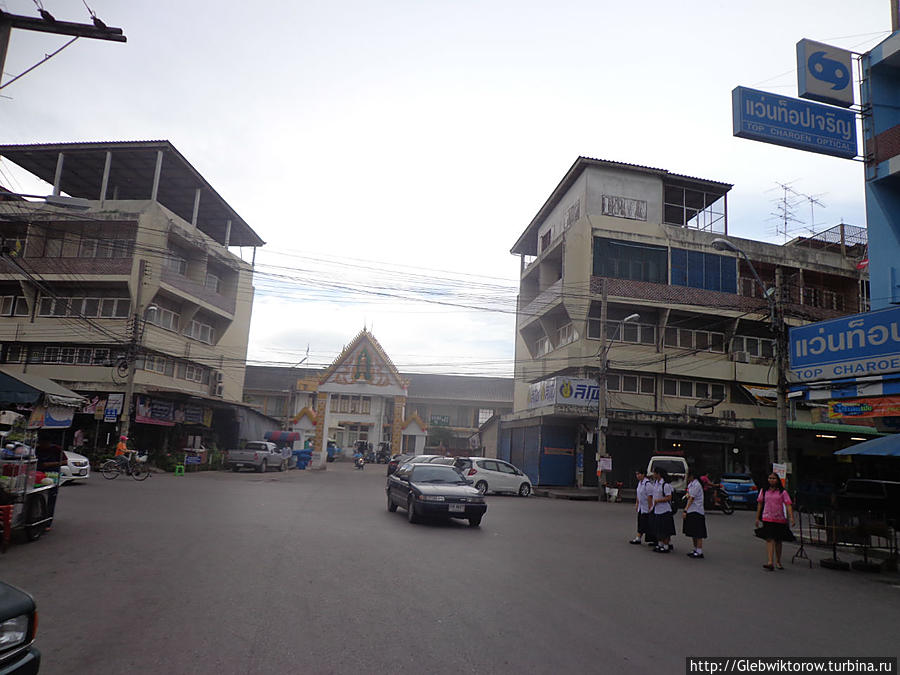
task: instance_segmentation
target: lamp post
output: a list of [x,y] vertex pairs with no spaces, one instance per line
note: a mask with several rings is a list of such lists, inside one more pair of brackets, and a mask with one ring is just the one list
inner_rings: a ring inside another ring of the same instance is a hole
[[742,256],[749,267],[769,306],[770,320],[770,329],[775,337],[775,350],[777,377],[776,439],[777,461],[781,463],[787,462],[787,385],[785,361],[786,353],[784,321],[782,313],[781,295],[782,283],[782,271],[780,267],[776,267],[775,289],[767,289],[746,253],[738,246],[726,239],[717,238],[712,241],[712,246],[717,250],[735,252]]
[[[606,317],[607,307],[605,283],[602,295],[601,318],[601,344],[597,356],[600,361],[600,370],[598,376],[599,390],[596,459],[599,465],[600,457],[607,454],[606,446],[607,408],[607,385],[608,353],[613,341],[607,343],[606,334]],[[633,322],[640,318],[639,314],[633,313],[623,319],[619,325],[617,334],[613,336],[613,340],[619,337],[623,324]]]

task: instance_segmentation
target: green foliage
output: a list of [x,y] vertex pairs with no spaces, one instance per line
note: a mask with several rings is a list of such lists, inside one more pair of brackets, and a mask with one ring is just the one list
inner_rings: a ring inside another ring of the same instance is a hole
[[454,435],[451,429],[444,426],[433,425],[429,427],[427,435],[426,444],[428,446],[436,447],[442,445],[446,448],[452,447]]

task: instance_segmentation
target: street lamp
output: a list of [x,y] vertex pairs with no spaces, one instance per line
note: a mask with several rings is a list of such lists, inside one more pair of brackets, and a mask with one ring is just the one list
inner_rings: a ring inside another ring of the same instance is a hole
[[606,304],[604,301],[603,310],[604,317],[601,323],[601,345],[597,355],[600,360],[600,369],[598,377],[599,388],[597,438],[596,458],[599,463],[600,456],[606,456],[607,398],[607,385],[608,353],[613,341],[619,337],[622,329],[622,325],[636,321],[640,319],[640,315],[636,313],[631,314],[624,318],[617,327],[618,331],[608,344],[606,338],[606,327],[605,314]]
[[778,463],[787,462],[787,410],[786,399],[787,385],[785,363],[786,350],[784,342],[785,334],[783,317],[781,315],[781,268],[776,266],[776,276],[774,293],[764,285],[754,266],[745,252],[738,246],[726,239],[716,238],[710,243],[716,250],[734,252],[741,255],[750,269],[768,304],[770,316],[770,329],[775,336],[775,348],[777,379],[776,445]]

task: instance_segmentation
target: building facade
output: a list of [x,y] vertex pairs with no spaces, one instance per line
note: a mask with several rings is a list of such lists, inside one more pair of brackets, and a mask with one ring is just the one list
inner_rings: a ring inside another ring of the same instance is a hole
[[[651,453],[680,454],[712,474],[735,470],[761,472],[774,460],[776,347],[766,293],[775,293],[776,275],[784,279],[776,299],[789,326],[863,311],[867,305],[867,277],[856,265],[865,255],[865,229],[842,225],[825,233],[778,245],[732,237],[728,227],[727,198],[730,184],[673,174],[664,170],[579,157],[510,251],[522,259],[517,316],[514,413],[501,418],[497,455],[523,468],[534,482],[547,485],[597,485],[598,377],[605,358],[607,362],[605,436],[612,467],[604,477],[629,484],[634,466],[645,466]],[[825,438],[847,439],[876,433],[871,428],[823,423],[819,407],[791,399],[788,427],[791,452],[814,457]],[[732,250],[722,251],[724,238]]]
[[[479,426],[491,417],[512,411],[513,385],[511,378],[396,373],[396,377],[403,385],[399,393],[392,390],[387,395],[377,383],[384,380],[384,387],[391,381],[392,365],[389,358],[372,334],[365,330],[357,335],[329,369],[312,369],[248,366],[243,401],[266,414],[280,418],[285,430],[299,432],[299,442],[313,438],[318,427],[320,405],[327,400],[330,420],[328,435],[341,448],[349,450],[360,440],[371,442],[375,448],[381,441],[390,442],[397,452],[423,452],[427,445],[432,448],[441,447],[456,455],[479,454],[485,451],[477,441]],[[328,383],[332,370],[346,370],[340,382]],[[379,368],[385,373],[380,377],[365,378],[367,361],[372,374]],[[395,410],[399,411],[399,430],[394,428]],[[395,397],[400,398],[400,408],[392,408]]]
[[[262,246],[262,240],[168,141],[0,146],[0,155],[53,186],[54,200],[39,203],[8,196],[0,204],[0,234],[4,252],[0,269],[0,360],[5,368],[49,377],[90,398],[92,406],[76,417],[70,431],[81,431],[87,446],[107,447],[126,426],[137,448],[163,451],[216,443],[221,449],[239,441],[245,366],[253,293],[253,267],[229,248]],[[66,208],[68,198],[79,206],[79,210]]]

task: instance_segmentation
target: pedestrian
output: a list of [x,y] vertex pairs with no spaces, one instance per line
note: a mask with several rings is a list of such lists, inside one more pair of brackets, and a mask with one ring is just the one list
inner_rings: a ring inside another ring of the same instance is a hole
[[691,558],[703,559],[703,541],[707,536],[704,505],[704,490],[700,480],[695,476],[700,472],[693,470],[689,470],[687,476],[687,504],[682,513],[683,519],[683,534],[692,538],[694,549],[686,555]]
[[670,553],[674,548],[669,539],[676,533],[672,511],[671,501],[675,493],[669,482],[668,472],[661,468],[653,468],[653,475],[655,482],[651,501],[657,541],[657,545],[653,550],[659,553]]
[[641,468],[637,468],[635,474],[638,482],[637,487],[636,505],[637,515],[637,536],[628,542],[637,545],[642,543],[642,537],[645,538],[647,543],[651,543],[655,545],[656,541],[655,535],[650,526],[650,518],[652,495],[652,483]]
[[792,501],[780,478],[776,473],[772,472],[768,477],[768,486],[760,490],[758,497],[755,535],[766,541],[767,563],[762,566],[769,571],[784,569],[781,560],[783,542],[796,540],[788,524],[790,520],[790,526],[794,526],[794,517]]

